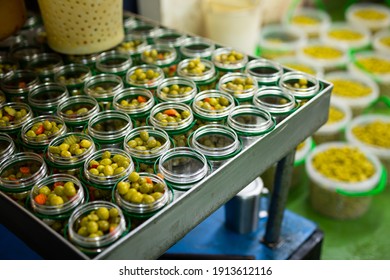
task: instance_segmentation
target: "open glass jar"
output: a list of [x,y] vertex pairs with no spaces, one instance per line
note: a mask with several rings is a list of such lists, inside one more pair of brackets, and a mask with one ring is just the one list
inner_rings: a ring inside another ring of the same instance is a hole
[[240,102],[251,102],[254,95],[258,88],[257,82],[254,77],[248,74],[244,73],[228,73],[219,79],[218,85],[218,89],[223,92],[230,94]]
[[137,87],[144,88],[150,90],[154,95],[158,85],[164,78],[164,74],[163,70],[159,67],[155,65],[148,65],[144,64],[142,65],[136,66],[129,69],[126,75],[125,80],[125,84],[130,87]]
[[60,117],[56,116],[39,116],[31,119],[24,123],[21,129],[20,136],[22,149],[25,151],[35,152],[39,154],[43,154],[48,145],[52,140],[58,136],[66,133],[67,128],[64,122]]
[[155,65],[163,69],[164,73],[166,77],[171,77],[175,75],[178,61],[179,57],[175,48],[164,45],[149,45],[142,48],[141,55],[141,63]]
[[173,194],[166,184],[164,180],[157,175],[143,172],[139,173],[133,172],[128,178],[118,181],[113,191],[113,198],[117,205],[119,205],[126,216],[133,218],[144,219],[150,217],[158,212],[172,200]]
[[162,102],[182,102],[187,104],[192,101],[192,100],[197,93],[197,89],[196,85],[194,81],[190,79],[182,77],[170,77],[172,78],[167,78],[162,81],[159,85],[157,89],[157,98]]
[[104,200],[111,201],[111,192],[114,186],[119,179],[130,174],[130,173],[134,171],[134,164],[129,154],[123,150],[115,148],[104,148],[93,153],[85,160],[81,176],[81,180],[88,186],[91,201],[98,200]]
[[0,105],[0,112],[1,116],[0,121],[0,132],[9,134],[14,140],[17,140],[17,137],[23,125],[34,116],[31,109],[26,103],[20,102],[10,102]]
[[175,30],[169,29],[161,29],[161,30],[153,39],[154,44],[165,45],[170,47],[174,47],[178,51],[180,47],[183,43],[183,41],[188,37],[184,34],[182,34]]
[[244,149],[253,142],[266,134],[274,129],[276,122],[269,112],[253,105],[239,105],[232,109],[229,115],[227,121],[228,126],[232,128],[237,134],[242,141]]
[[42,179],[37,182],[30,192],[29,197],[30,206],[34,214],[44,222],[58,232],[62,234],[70,216],[75,208],[87,201],[88,195],[81,182],[74,176],[63,174],[54,174]]
[[48,82],[53,81],[54,77],[54,74],[59,67],[63,65],[63,61],[61,56],[59,54],[53,53],[41,53],[36,55],[31,59],[31,60],[27,66],[27,68],[37,73],[38,73],[40,80],[44,82]]
[[235,106],[235,102],[234,97],[230,94],[217,90],[207,90],[203,91],[196,95],[192,103],[192,107],[193,113],[196,119],[207,122],[222,122],[226,120],[229,113]]
[[1,81],[1,87],[7,97],[7,100],[11,102],[23,102],[27,103],[28,93],[33,87],[39,83],[39,79],[38,75],[34,72],[29,70],[16,70],[12,71],[5,75]]
[[190,37],[183,41],[183,42],[180,47],[180,51],[183,57],[186,58],[196,58],[211,59],[212,54],[215,49],[215,45],[213,42],[201,37]]
[[283,74],[279,81],[279,87],[290,93],[298,100],[303,100],[310,99],[316,95],[320,90],[320,85],[318,79],[310,75],[301,72],[297,72],[293,71],[294,72],[288,72]]
[[15,153],[16,149],[16,147],[13,139],[6,133],[0,133],[0,165],[4,162]]
[[255,79],[256,79],[259,87],[263,86],[276,85],[279,79],[283,73],[283,68],[279,63],[265,59],[259,58],[251,60],[247,63],[245,68],[245,72],[250,75]]
[[35,56],[44,52],[42,46],[35,44],[32,43],[27,40],[23,40],[23,41],[17,43],[11,46],[10,51],[11,56],[18,61],[19,65],[23,68],[27,67],[28,64],[32,61]]
[[152,126],[165,130],[169,136],[173,138],[175,146],[188,145],[186,140],[189,135],[190,131],[195,124],[194,117],[191,108],[187,105],[183,103],[167,102],[163,102],[165,103],[160,103],[153,107],[150,113],[150,117],[148,121]]
[[88,157],[95,152],[96,148],[94,143],[91,137],[87,135],[82,133],[71,132],[54,138],[49,144],[47,150],[44,155],[44,157],[47,163],[52,169],[52,173],[57,174],[67,174],[75,176],[79,176],[81,168]]
[[146,39],[144,39],[141,37],[139,37],[127,34],[124,39],[125,40],[114,49],[118,51],[118,52],[128,54],[132,57],[133,65],[135,65],[139,64],[140,60],[140,55],[141,49],[147,45]]
[[234,49],[227,47],[222,48],[218,48],[214,50],[211,59],[215,66],[220,76],[220,77],[227,73],[232,72],[241,72],[244,70],[245,66],[248,61],[248,56],[243,53]]
[[257,107],[262,109],[268,112],[273,116],[277,123],[281,122],[284,119],[298,108],[298,104],[296,101],[294,96],[290,93],[285,91],[278,87],[264,87],[259,89],[253,98],[253,104]]
[[125,87],[121,79],[119,76],[112,74],[99,74],[89,78],[85,82],[84,89],[84,93],[96,99],[98,102],[101,111],[111,110],[112,106],[112,102],[115,94],[116,94]]
[[126,53],[119,52],[114,50],[115,51],[110,51],[101,53],[97,58],[95,67],[98,73],[113,74],[123,77],[126,73],[128,69],[132,66],[133,63],[130,55]]
[[89,120],[87,129],[88,134],[91,136],[95,143],[99,144],[101,148],[118,148],[122,147],[123,140],[126,135],[130,132],[133,127],[130,117],[126,114],[122,112],[110,110],[106,111],[100,112],[95,115]]
[[238,136],[234,130],[226,126],[217,124],[208,124],[210,125],[205,125],[199,128],[192,134],[188,140],[189,142],[189,146],[203,154],[208,160],[212,166],[213,172],[219,168],[229,159],[233,157],[238,154],[241,150],[242,146],[238,137]]
[[19,67],[17,61],[10,57],[5,55],[0,55],[0,79],[1,79],[9,72],[17,70]]
[[177,70],[178,76],[188,78],[194,81],[198,87],[200,91],[211,89],[215,89],[218,74],[213,63],[207,59],[199,58],[189,58],[183,60],[178,64],[178,68]]
[[64,121],[69,130],[75,132],[81,132],[84,128],[90,119],[99,112],[99,106],[95,98],[88,96],[73,96],[67,98],[59,103],[57,108],[57,115],[61,117]]
[[183,191],[189,190],[197,183],[203,179],[211,172],[211,168],[205,156],[201,153],[191,148],[185,147],[177,147],[179,148],[174,148],[167,151],[161,156],[156,164],[160,173],[162,174],[165,180],[174,190]]
[[5,161],[0,167],[0,190],[24,206],[25,200],[28,196],[30,191],[37,182],[47,176],[48,170],[46,165],[42,157],[35,153],[25,152],[14,154]]
[[142,88],[137,88],[127,88],[123,89],[114,96],[113,107],[118,111],[128,114],[133,121],[135,127],[146,125],[146,119],[149,115],[151,110],[155,103],[153,95],[149,90]]
[[69,64],[61,67],[55,72],[54,77],[55,82],[66,86],[69,92],[72,96],[83,95],[83,89],[85,81],[92,76],[92,74],[89,67],[85,65],[79,64]]
[[126,30],[126,34],[130,35],[135,37],[145,39],[148,44],[152,44],[153,42],[153,38],[161,31],[160,27],[152,23],[144,21],[136,21],[136,24],[132,26]]
[[51,115],[56,114],[57,110],[59,104],[68,98],[69,94],[66,87],[60,84],[55,83],[51,82],[47,82],[35,86],[31,89],[28,95],[28,102],[36,116],[43,115]]
[[[103,201],[93,201],[81,205],[75,209],[69,219],[69,224],[65,233],[65,235],[69,240],[72,243],[82,251],[90,255],[96,255],[111,245],[126,233],[126,228],[130,226],[130,221],[127,222],[120,207],[111,202]],[[94,228],[89,230],[88,227]],[[92,225],[88,226],[90,222]]]

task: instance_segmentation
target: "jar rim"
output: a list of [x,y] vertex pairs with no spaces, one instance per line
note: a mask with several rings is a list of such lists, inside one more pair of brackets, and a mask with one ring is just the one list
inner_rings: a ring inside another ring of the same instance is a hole
[[[149,64],[141,64],[143,65],[138,65],[131,68],[127,71],[125,78],[126,83],[130,85],[130,86],[134,86],[143,87],[149,89],[156,88],[161,81],[162,80],[163,80],[165,76],[163,70],[159,67],[157,65]],[[130,77],[137,69],[148,70],[154,70],[152,71],[159,73],[158,77],[156,77],[147,82],[141,82],[143,83],[135,82],[131,82],[134,81],[130,79]]]
[[[82,85],[86,80],[92,76],[92,75],[91,71],[89,67],[83,64],[80,64],[73,63],[65,65],[64,65],[60,67],[55,71],[54,76],[54,81],[60,84],[62,84],[66,86],[73,86]],[[82,81],[79,83],[71,83],[61,82],[60,77],[65,76],[67,73],[78,70],[82,73],[86,74],[81,76]]]
[[[102,72],[105,72],[111,74],[117,74],[121,72],[123,72],[127,70],[132,66],[133,62],[130,55],[129,55],[125,53],[114,50],[110,50],[112,51],[108,51],[100,53],[96,60],[95,64],[96,68],[97,69]],[[112,59],[122,59],[122,61],[118,62],[115,64],[106,63],[106,61]]]
[[[174,101],[179,102],[188,102],[194,98],[194,97],[197,93],[197,88],[196,83],[192,80],[188,78],[184,77],[178,77],[174,76],[176,77],[170,77],[163,79],[159,85],[158,85],[156,94],[158,98],[164,102]],[[187,86],[192,88],[192,89],[189,93],[182,96],[175,97],[165,93],[163,93],[163,88],[166,87],[171,86],[174,85],[182,85]]]
[[[268,87],[260,88],[257,92],[253,98],[253,103],[254,105],[267,111],[272,115],[276,115],[289,113],[296,108],[296,103],[294,95],[287,91],[286,91],[279,87],[274,86],[272,87]],[[262,100],[263,97],[267,98],[268,97],[279,98],[277,99],[287,100],[287,102],[282,104],[274,103],[270,103]]]
[[[142,62],[147,64],[156,65],[160,67],[164,67],[174,63],[178,56],[177,57],[177,52],[175,48],[166,45],[158,44],[151,44],[153,45],[148,45],[144,46],[140,49]],[[146,61],[145,55],[145,51],[150,51],[154,49],[158,51],[165,51],[170,53],[170,54],[167,58],[163,59],[158,59],[154,62],[150,62]]]
[[231,51],[235,51],[240,52],[230,47],[222,47],[214,50],[212,54],[212,61],[217,68],[228,70],[235,70],[244,68],[246,64],[248,61],[248,56],[244,53],[239,52],[243,55],[243,58],[237,62],[235,63],[225,63],[219,62],[215,59],[218,55],[227,54],[231,52]]
[[[74,124],[86,122],[94,115],[97,114],[100,110],[98,103],[95,98],[94,98],[90,96],[70,96],[60,102],[57,107],[57,115],[63,119],[66,123],[76,123]],[[83,104],[89,104],[93,107],[85,114],[80,115],[76,113],[76,115],[74,116],[70,116],[63,111],[64,110],[69,107],[73,105],[77,105],[78,101],[79,102]]]
[[4,107],[9,106],[13,108],[21,109],[25,109],[27,113],[20,121],[20,122],[16,124],[14,121],[9,125],[5,127],[0,128],[0,131],[7,131],[18,129],[20,128],[33,117],[32,111],[31,107],[27,104],[22,102],[9,102],[0,105],[0,109],[1,111]]
[[[279,87],[287,91],[292,94],[295,98],[299,99],[301,98],[303,99],[312,97],[318,93],[320,88],[319,80],[315,78],[315,77],[302,72],[296,71],[291,71],[293,72],[288,72],[283,74],[280,79],[279,82]],[[295,79],[304,79],[309,82],[313,84],[311,87],[307,87],[306,89],[299,88],[295,88],[287,84],[288,80],[293,80]]]
[[[204,90],[206,91],[199,92],[195,97],[192,103],[192,107],[194,114],[198,114],[200,116],[204,118],[209,118],[215,120],[224,119],[228,116],[230,111],[235,107],[235,101],[232,95],[229,94],[225,92],[218,90]],[[215,110],[211,111],[206,109],[204,109],[198,106],[197,101],[198,101],[203,99],[207,97],[224,97],[228,99],[229,103],[229,104],[225,109],[219,110]]]
[[[50,108],[57,107],[59,103],[68,97],[69,95],[67,88],[63,85],[57,83],[51,82],[46,82],[34,86],[30,91],[28,95],[28,101],[32,107],[36,107],[40,109],[46,109]],[[59,94],[52,98],[40,99],[36,98],[41,92],[45,93],[46,92],[51,92],[49,93],[58,92]]]
[[[257,78],[250,74],[246,73],[227,73],[219,79],[218,85],[218,89],[229,94],[233,96],[239,100],[247,99],[253,97],[253,96],[258,89],[258,87]],[[253,80],[252,88],[240,90],[234,90],[230,89],[226,86],[223,86],[228,83],[233,81],[238,78],[249,79]]]
[[210,61],[206,59],[200,58],[200,62],[204,64],[207,67],[205,72],[201,73],[201,75],[193,74],[187,73],[189,72],[184,71],[186,66],[193,60],[198,58],[188,58],[179,62],[177,69],[178,76],[182,77],[186,77],[194,81],[195,82],[203,82],[208,80],[214,77],[216,73],[216,70],[214,64]]
[[[210,57],[215,49],[215,44],[211,41],[202,37],[189,37],[184,40],[183,41],[180,47],[180,52],[187,57],[193,57],[191,58],[199,57],[203,58],[208,57]],[[192,49],[188,47],[192,45],[197,45],[195,44],[201,44],[207,46],[203,49]]]
[[[125,87],[124,86],[122,80],[119,76],[113,74],[109,74],[101,73],[103,74],[98,74],[90,77],[85,80],[84,88],[84,92],[88,95],[93,97],[97,99],[110,98],[111,98],[120,90]],[[99,93],[95,91],[92,87],[97,84],[106,83],[106,82],[110,82],[115,84],[115,85],[112,89],[108,90],[107,89],[103,89],[103,93]]]
[[[246,64],[245,68],[245,72],[255,78],[258,82],[259,83],[270,83],[275,82],[280,78],[283,73],[283,69],[281,65],[277,62],[261,58],[257,58],[250,61]],[[274,72],[270,73],[256,73],[258,72],[251,70],[257,68],[262,67],[271,68],[275,70]]]
[[[166,131],[175,131],[184,129],[188,127],[193,123],[194,119],[193,113],[191,107],[188,105],[183,103],[169,102],[162,102],[164,103],[160,103],[153,107],[150,113],[150,123],[154,126],[162,129]],[[164,125],[161,121],[157,120],[155,116],[159,113],[164,112],[162,111],[169,109],[173,109],[171,108],[177,109],[181,111],[187,111],[190,113],[189,117],[185,118],[175,125],[169,125],[169,123],[166,124],[168,125]]]

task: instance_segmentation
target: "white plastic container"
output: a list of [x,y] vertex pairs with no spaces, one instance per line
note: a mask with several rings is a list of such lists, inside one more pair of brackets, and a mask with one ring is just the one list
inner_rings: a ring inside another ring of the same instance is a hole
[[350,108],[346,104],[331,99],[330,107],[333,107],[337,110],[342,112],[344,116],[341,120],[331,123],[326,123],[318,130],[313,134],[313,138],[316,144],[320,144],[326,142],[335,141],[339,141],[343,140],[343,130],[351,119],[352,115]]
[[[360,217],[367,212],[371,204],[372,196],[380,192],[384,189],[384,185],[382,173],[382,167],[378,158],[373,154],[355,145],[341,142],[331,142],[317,146],[308,156],[305,165],[310,182],[310,188],[309,197],[312,207],[318,212],[326,216],[337,219],[354,219]],[[327,150],[331,148],[342,148],[345,147],[357,147],[373,165],[375,169],[375,173],[370,177],[365,180],[358,182],[347,182],[337,181],[324,176],[324,175],[315,169],[312,162],[314,157],[319,153]]]
[[282,57],[275,59],[286,68],[290,68],[293,70],[303,72],[310,75],[314,76],[318,78],[323,78],[323,70],[321,66],[309,64],[299,59],[295,56],[291,56],[287,57]]
[[374,35],[372,42],[373,49],[378,52],[386,55],[390,55],[390,30],[388,29],[383,29]]
[[373,51],[366,51],[353,54],[349,63],[348,64],[348,70],[353,73],[362,76],[368,76],[374,80],[379,86],[380,95],[390,97],[390,57],[387,55]]
[[[357,137],[353,131],[357,127],[366,125],[378,121],[380,121],[390,125],[390,116],[375,114],[369,114],[367,115],[362,115],[353,119],[347,126],[345,132],[345,136],[347,141],[352,144],[356,145],[368,150],[375,155],[380,159],[388,174],[390,173],[390,147],[382,147],[378,145],[370,144]],[[386,138],[388,142],[389,137],[389,131],[383,131],[383,137],[387,137]],[[377,133],[377,131],[370,131],[371,134]],[[388,184],[390,181],[389,176],[387,182]],[[372,137],[376,137],[373,134]]]
[[381,29],[386,28],[390,26],[390,9],[384,5],[377,4],[371,3],[357,3],[348,7],[345,13],[345,16],[348,22],[354,25],[359,28],[361,27],[368,28],[373,33]]
[[[331,98],[335,100],[345,104],[351,108],[352,114],[354,116],[360,115],[363,111],[366,108],[375,100],[379,97],[379,87],[371,78],[359,76],[349,72],[345,71],[337,71],[335,72],[331,72],[325,75],[324,79],[334,85]],[[361,94],[358,94],[358,90],[360,90]],[[351,87],[345,87],[349,85]]]

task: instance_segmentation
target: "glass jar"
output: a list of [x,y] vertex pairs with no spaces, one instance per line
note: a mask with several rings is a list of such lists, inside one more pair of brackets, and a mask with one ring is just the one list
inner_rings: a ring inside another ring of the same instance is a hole
[[96,61],[99,55],[99,53],[91,53],[93,54],[77,55],[66,55],[65,59],[68,64],[74,64],[87,66],[91,71],[93,75],[95,71],[94,67],[96,63]]
[[169,29],[161,29],[161,30],[153,39],[154,44],[163,45],[169,46],[170,47],[174,47],[178,52],[181,45],[182,45],[184,41],[187,37],[185,34],[182,34],[175,30]]
[[196,95],[192,103],[192,107],[193,113],[196,119],[201,121],[210,122],[216,122],[225,121],[230,112],[235,106],[235,101],[233,96],[229,94],[222,91],[216,90],[207,90],[203,91]]
[[0,165],[13,155],[16,151],[16,147],[13,139],[6,133],[0,133]]
[[0,106],[4,104],[6,101],[6,97],[4,93],[2,93],[4,92],[0,90]]
[[63,174],[54,174],[42,179],[38,181],[32,189],[29,195],[29,202],[32,212],[45,223],[59,233],[62,234],[70,216],[76,207],[86,202],[88,195],[81,182],[74,176]]
[[278,124],[280,122],[292,113],[298,108],[298,103],[293,95],[279,87],[264,87],[259,89],[253,98],[253,104],[257,107],[262,109],[268,112],[272,115]]
[[10,51],[11,56],[16,60],[17,60],[21,68],[25,68],[32,60],[35,56],[39,54],[44,52],[42,46],[29,43],[27,40],[25,40],[11,46]]
[[298,100],[303,100],[310,99],[320,92],[320,85],[319,80],[312,76],[301,72],[297,72],[293,71],[294,72],[288,72],[283,74],[279,81],[279,87],[285,90],[290,93]]
[[151,162],[156,160],[162,154],[167,150],[171,148],[171,144],[169,136],[165,130],[156,127],[148,126],[142,126],[131,130],[129,134],[125,138],[123,144],[124,149],[135,159],[141,161],[146,161]]
[[88,78],[85,82],[84,89],[84,93],[90,96],[95,98],[98,102],[101,111],[111,110],[112,106],[112,102],[115,94],[116,94],[125,87],[124,86],[121,78],[113,74],[99,74]]
[[247,63],[245,68],[245,72],[253,77],[257,82],[259,87],[264,86],[276,85],[279,79],[283,73],[283,68],[279,63],[272,61],[260,58],[251,60]]
[[68,98],[69,94],[66,87],[60,84],[55,83],[51,82],[47,82],[45,83],[39,84],[33,87],[30,91],[28,95],[28,102],[36,116],[43,115],[51,115],[56,114],[57,110],[59,104]]
[[39,83],[38,75],[34,72],[29,70],[16,70],[10,72],[4,76],[1,82],[1,87],[7,97],[7,100],[11,102],[23,102],[27,103],[28,93],[33,87]]
[[130,117],[126,114],[122,112],[110,110],[106,111],[100,112],[91,117],[88,123],[87,132],[92,138],[95,143],[99,144],[101,148],[121,148],[125,136],[131,131],[133,127]]
[[230,94],[240,102],[251,102],[254,94],[257,92],[258,86],[256,81],[253,76],[245,73],[229,73],[220,78],[218,85],[218,89],[223,92]]
[[370,31],[362,27],[358,29],[354,26],[346,23],[334,23],[330,26],[321,32],[321,40],[326,44],[333,45],[337,45],[347,50],[359,50],[367,48],[370,46],[371,36]]
[[[154,215],[171,202],[173,198],[173,193],[162,178],[154,174],[142,172],[138,174],[140,178],[134,183],[142,186],[137,190],[135,186],[133,187],[133,182],[128,178],[118,181],[113,191],[113,199],[117,205],[119,205],[125,215],[133,219],[145,219]],[[138,182],[148,181],[149,186],[148,188],[144,187]],[[124,185],[131,186],[127,189],[126,187],[121,187]]]
[[135,25],[130,28],[126,30],[126,34],[136,37],[144,39],[148,44],[152,44],[153,43],[153,39],[160,31],[161,30],[159,26],[149,22],[143,21],[137,21]]
[[177,72],[178,76],[188,78],[195,82],[197,86],[199,91],[211,89],[215,89],[218,74],[213,63],[211,61],[201,58],[188,58],[190,59],[185,59],[181,61],[178,65]]
[[189,142],[189,146],[203,154],[207,158],[211,165],[214,172],[215,171],[222,166],[231,158],[238,154],[241,150],[242,146],[238,137],[238,136],[234,130],[226,126],[217,124],[209,124],[201,127],[194,131],[194,132],[188,140]]
[[295,10],[292,16],[288,15],[283,18],[283,23],[288,26],[289,25],[298,28],[303,31],[309,40],[318,39],[322,30],[326,28],[330,25],[331,19],[328,13],[324,11],[318,9],[312,8],[301,8]]
[[91,137],[83,133],[70,132],[59,136],[53,139],[49,144],[47,149],[44,154],[44,158],[46,162],[52,170],[52,174],[67,174],[75,176],[79,176],[81,168],[88,157],[95,152],[96,148],[94,143]]
[[194,81],[190,79],[182,77],[173,77],[169,78],[164,78],[158,86],[157,91],[157,97],[159,101],[164,102],[181,102],[187,104],[191,102],[194,97],[197,93],[197,87]]
[[180,47],[180,51],[183,57],[186,58],[194,58],[211,59],[212,54],[215,49],[215,44],[211,41],[207,39],[200,37],[189,37],[183,41]]
[[[390,30],[386,30],[386,29],[375,34],[373,37],[372,45],[374,50],[378,52],[386,55],[390,55]],[[0,77],[1,79],[1,75],[0,73]],[[1,57],[0,60],[1,62]]]
[[387,6],[379,4],[371,3],[356,3],[349,6],[345,12],[346,21],[351,24],[357,28],[368,28],[372,34],[382,29],[388,28],[390,25],[390,10]]
[[183,103],[167,102],[163,102],[165,103],[160,103],[153,107],[150,113],[150,117],[148,123],[155,127],[165,130],[168,134],[173,139],[175,146],[187,146],[187,139],[190,133],[192,128],[195,124],[194,117],[191,108],[187,105]]
[[6,133],[10,136],[16,141],[18,141],[18,136],[24,123],[28,122],[33,116],[32,109],[26,103],[20,102],[11,102],[0,105],[0,112],[1,116],[0,121],[0,132]]
[[140,64],[140,55],[141,49],[147,45],[146,39],[139,37],[131,35],[126,35],[123,42],[114,49],[121,53],[130,54],[131,57],[133,62],[133,65],[137,65]]
[[68,64],[58,68],[54,75],[54,80],[55,82],[66,86],[69,92],[72,96],[83,95],[83,89],[85,81],[91,77],[92,75],[91,71],[89,67],[81,64]]
[[95,98],[88,96],[73,96],[67,98],[59,103],[57,108],[57,115],[61,117],[64,121],[69,130],[75,132],[82,132],[90,119],[99,112],[99,107],[98,103]]
[[260,32],[259,43],[259,52],[258,56],[268,59],[277,59],[282,57],[295,56],[297,48],[307,43],[307,39],[306,34],[296,27],[287,25],[279,24],[269,24],[262,27]]
[[[73,244],[83,252],[90,255],[95,255],[103,251],[122,237],[130,226],[130,220],[126,221],[124,216],[120,207],[110,202],[102,201],[95,201],[83,204],[76,208],[69,219],[69,224],[65,233],[65,237]],[[101,233],[88,236],[88,232],[84,226],[83,228],[83,220],[89,221],[87,217],[92,214],[96,214],[98,221],[108,221],[102,224],[108,224],[108,228],[104,227],[103,229],[98,227]],[[98,209],[105,209],[104,211]]]
[[144,64],[142,65],[136,66],[129,69],[126,75],[125,80],[125,84],[129,87],[135,87],[144,88],[150,90],[154,95],[158,85],[164,78],[164,74],[163,70],[159,67],[155,65],[148,65]]
[[348,64],[348,70],[352,73],[361,76],[368,77],[374,80],[379,86],[380,96],[386,97],[390,97],[390,60],[389,56],[373,51],[365,51],[363,52],[357,52],[351,55],[351,59]]
[[297,57],[302,61],[310,65],[316,65],[322,68],[325,73],[332,71],[341,70],[345,69],[346,65],[348,59],[346,50],[339,46],[330,44],[320,43],[310,43],[298,49]]
[[149,90],[142,88],[124,88],[114,96],[113,105],[114,109],[121,112],[128,114],[134,123],[134,127],[138,127],[146,124],[146,119],[149,115],[151,110],[155,103],[153,95]]
[[276,122],[269,112],[263,109],[257,107],[253,105],[239,105],[232,109],[229,115],[227,121],[228,126],[234,130],[242,141],[243,143],[243,148],[248,146],[255,141],[274,129],[276,125]]
[[141,53],[141,63],[146,64],[155,65],[163,69],[165,77],[173,77],[176,73],[177,65],[179,58],[177,52],[175,48],[163,45],[149,45],[142,48]]
[[132,60],[129,54],[120,52],[115,50],[101,53],[97,58],[95,67],[98,73],[113,74],[123,77],[126,73],[128,69],[132,66]]
[[49,144],[52,140],[58,136],[66,133],[67,128],[64,122],[60,117],[47,115],[48,116],[40,116],[30,119],[24,123],[21,129],[20,136],[21,141],[21,146],[22,150],[37,153],[42,155]]
[[224,47],[222,48],[218,48],[214,50],[211,59],[215,66],[218,72],[220,77],[227,73],[232,72],[241,72],[244,70],[245,66],[248,61],[247,55],[229,47]]
[[25,201],[34,185],[40,180],[46,177],[48,173],[47,167],[42,157],[35,153],[23,152],[14,154],[5,161],[0,167],[0,190],[22,205],[25,206]]
[[9,72],[17,70],[19,67],[17,61],[8,56],[4,55],[0,55],[0,79],[1,79]]
[[103,149],[96,151],[87,158],[84,162],[83,169],[80,175],[81,179],[89,189],[90,199],[91,201],[98,200],[102,200],[111,201],[111,192],[118,180],[134,171],[134,164],[129,153],[123,150],[115,148],[103,148]]
[[63,65],[63,61],[61,56],[59,54],[53,53],[41,53],[36,55],[30,60],[28,65],[27,66],[28,69],[33,71],[37,73],[39,77],[42,82],[48,82],[53,81],[54,77],[54,74],[59,67]]
[[161,156],[156,164],[165,181],[175,190],[180,191],[185,191],[191,189],[196,184],[205,178],[211,171],[209,163],[204,155],[196,150],[186,147],[177,147],[167,151]]

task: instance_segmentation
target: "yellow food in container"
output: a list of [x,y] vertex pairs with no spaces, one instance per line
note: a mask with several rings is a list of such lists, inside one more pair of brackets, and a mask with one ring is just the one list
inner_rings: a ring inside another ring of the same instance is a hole
[[[390,117],[388,116],[376,114],[369,114],[367,115],[362,115],[352,120],[346,129],[345,135],[347,141],[353,144],[364,148],[376,155],[381,161],[389,174],[390,170]],[[390,180],[388,179],[388,185]]]
[[324,79],[329,82],[333,84],[332,99],[336,100],[347,105],[351,109],[353,117],[359,115],[374,101],[378,98],[379,94],[379,89],[377,84],[373,80],[368,77],[363,77],[344,71],[335,71],[327,74]]
[[377,32],[373,38],[372,46],[373,44],[373,49],[380,53],[381,53],[385,55],[390,55],[390,30],[386,29],[383,30],[379,32],[378,33]]
[[323,76],[323,69],[317,66],[318,65],[313,65],[305,63],[298,59],[297,57],[290,56],[288,57],[284,57],[276,58],[277,61],[285,67],[290,68],[297,71],[303,72],[310,75],[315,76],[318,78],[322,78]]
[[385,187],[384,179],[386,176],[378,158],[373,154],[355,145],[341,142],[329,142],[318,146],[307,156],[305,167],[310,181],[309,194],[310,203],[314,210],[328,217],[338,219],[354,219],[362,216],[368,211],[372,201],[372,196],[381,192]]
[[316,144],[319,144],[332,141],[339,141],[343,140],[343,130],[351,119],[352,114],[350,108],[345,104],[335,100],[331,99],[329,110],[329,114],[327,122],[318,130],[313,134],[313,138]]
[[359,28],[361,27],[368,28],[373,33],[374,33],[381,29],[386,28],[390,26],[390,10],[387,6],[378,4],[368,3],[357,3],[357,4],[350,5],[346,11],[345,17],[349,23]]

